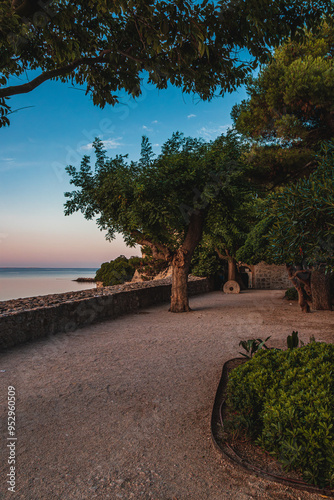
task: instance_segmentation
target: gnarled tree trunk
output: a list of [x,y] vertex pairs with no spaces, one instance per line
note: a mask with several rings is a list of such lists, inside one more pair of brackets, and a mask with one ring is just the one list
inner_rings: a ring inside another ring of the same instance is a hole
[[170,311],[177,313],[190,311],[188,299],[188,276],[191,260],[195,249],[202,237],[204,222],[204,211],[195,211],[190,217],[190,221],[185,239],[179,249],[176,250],[172,259],[172,286]]
[[330,310],[332,309],[330,289],[330,278],[329,274],[325,274],[325,268],[321,267],[319,269],[315,269],[312,271],[311,280],[312,304],[312,308],[316,310]]
[[[286,266],[289,278],[292,282],[293,285],[297,291],[298,295],[298,302],[303,312],[308,313],[310,312],[309,300],[310,298],[306,292],[302,285],[299,277],[298,276],[298,271],[295,270],[293,266],[287,264]],[[307,285],[307,289],[310,294],[309,288]]]
[[186,312],[190,311],[188,296],[188,280],[189,266],[184,261],[184,257],[180,259],[179,256],[180,251],[177,251],[172,263],[172,288],[171,299],[170,312]]

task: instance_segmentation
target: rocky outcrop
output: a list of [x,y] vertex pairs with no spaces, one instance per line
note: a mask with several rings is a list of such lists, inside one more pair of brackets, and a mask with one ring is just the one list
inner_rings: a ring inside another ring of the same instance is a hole
[[136,269],[136,270],[133,277],[131,282],[133,283],[151,281],[159,280],[171,277],[172,273],[172,266],[169,266],[154,277],[146,275],[144,272],[139,269]]

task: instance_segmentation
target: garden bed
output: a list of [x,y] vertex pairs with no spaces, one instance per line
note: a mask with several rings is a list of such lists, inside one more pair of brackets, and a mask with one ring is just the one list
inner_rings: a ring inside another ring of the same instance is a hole
[[229,374],[232,370],[248,360],[244,358],[235,358],[228,361],[224,364],[222,374],[215,398],[211,421],[211,428],[212,438],[215,446],[222,455],[249,472],[263,477],[272,481],[284,484],[288,486],[313,493],[317,493],[330,497],[334,497],[334,490],[322,489],[306,483],[298,472],[292,471],[286,472],[278,461],[258,446],[251,442],[244,432],[236,432],[229,429],[228,423],[231,417],[231,412],[226,403],[227,385]]

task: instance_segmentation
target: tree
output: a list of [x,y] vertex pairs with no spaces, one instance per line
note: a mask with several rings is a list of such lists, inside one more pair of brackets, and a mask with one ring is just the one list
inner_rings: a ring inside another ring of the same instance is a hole
[[151,247],[153,258],[162,259],[172,264],[172,290],[170,311],[175,312],[189,311],[187,284],[189,270],[194,250],[200,241],[207,222],[213,213],[221,206],[227,211],[232,198],[237,194],[237,183],[242,174],[242,167],[238,160],[237,146],[233,149],[233,136],[221,137],[212,143],[207,143],[175,133],[162,147],[160,155],[154,159],[147,155],[147,140],[142,141],[142,158],[137,162],[126,163],[126,156],[119,155],[114,158],[107,158],[102,143],[96,139],[94,145],[96,157],[95,172],[91,169],[89,157],[84,156],[79,170],[72,166],[66,167],[72,182],[79,190],[64,194],[68,199],[65,205],[65,215],[81,210],[87,220],[97,216],[97,224],[103,230],[107,230],[107,239],[113,239],[116,232],[122,233],[125,241],[130,246],[137,244]]
[[237,270],[236,254],[238,250],[244,243],[252,225],[255,221],[257,216],[257,212],[256,208],[258,203],[257,194],[254,185],[251,180],[251,170],[244,164],[243,160],[249,149],[248,144],[242,140],[235,130],[230,129],[227,133],[225,138],[220,139],[221,146],[224,150],[226,154],[229,150],[229,156],[231,164],[238,161],[243,163],[242,173],[236,183],[236,178],[230,188],[233,192],[233,196],[229,197],[225,204],[218,203],[214,210],[211,210],[204,230],[201,245],[201,251],[197,258],[198,262],[197,267],[204,270],[206,266],[205,262],[206,258],[214,264],[216,260],[212,255],[213,251],[222,262],[217,267],[218,272],[222,266],[227,268],[225,275],[228,280],[233,280],[238,281],[241,287],[245,287]]
[[334,27],[332,23],[323,23],[319,32],[306,31],[304,41],[298,42],[289,40],[276,50],[272,61],[262,69],[258,77],[249,79],[247,86],[249,98],[233,108],[232,115],[236,128],[253,144],[247,160],[254,166],[254,176],[271,187],[307,174],[315,168],[314,153],[318,151],[321,141],[328,140],[334,136]]
[[[176,0],[170,2],[155,0],[72,2],[65,0],[4,0],[0,6],[1,45],[0,96],[0,126],[9,124],[8,115],[10,109],[7,99],[13,95],[30,92],[47,80],[58,80],[86,86],[86,92],[92,97],[94,104],[101,107],[118,102],[121,89],[133,97],[140,95],[143,71],[147,71],[147,79],[159,89],[166,88],[168,82],[181,88],[185,92],[194,92],[204,99],[212,98],[217,89],[222,93],[235,89],[252,70],[257,61],[263,62],[268,58],[270,46],[275,45],[291,34],[296,37],[305,25],[316,27],[322,17],[333,12],[332,2],[328,0],[267,0],[259,4],[257,0],[234,0],[219,2]],[[23,75],[28,69],[41,72],[29,82],[13,85],[9,78]],[[248,49],[250,56],[241,61],[242,49]]]
[[[250,98],[234,108],[232,114],[236,128],[251,144],[247,159],[252,170],[252,178],[258,182],[263,192],[270,190],[277,191],[277,186],[290,183],[290,187],[278,194],[281,198],[272,198],[273,207],[281,206],[281,214],[288,213],[285,198],[296,207],[302,200],[298,179],[308,175],[317,167],[317,154],[321,146],[321,141],[331,139],[334,134],[334,66],[333,62],[334,46],[334,28],[332,22],[322,23],[319,32],[305,31],[305,38],[302,42],[288,41],[276,50],[272,61],[264,67],[256,79],[250,79],[247,87]],[[311,273],[308,267],[302,264],[303,259],[298,250],[294,256],[288,255],[285,247],[282,257],[284,262],[291,262],[287,267],[289,275],[299,294],[299,302],[303,310],[309,311],[309,303],[312,299],[314,308],[330,308],[328,285],[325,279],[319,279],[317,287],[315,283],[317,272],[313,272],[313,293],[310,285]],[[267,262],[279,262],[279,256],[273,254],[274,247],[270,246],[268,235],[277,218],[277,212],[272,218],[270,207],[267,218],[261,213],[259,223],[250,234],[244,246],[238,253],[238,257],[244,260],[248,256],[248,263],[254,263],[255,255],[262,255]],[[294,219],[287,217],[283,233],[288,239],[295,230],[300,231],[300,226],[293,223]],[[291,244],[286,239],[286,248],[296,248]],[[296,196],[295,203],[290,200],[294,192]],[[318,184],[318,196],[322,187]],[[309,235],[305,228],[305,238]],[[324,297],[317,301],[316,296]],[[305,225],[309,225],[306,216]],[[321,292],[321,281],[324,287]],[[294,191],[293,182],[297,187]]]
[[230,199],[227,207],[217,207],[216,211],[211,213],[207,223],[203,238],[205,245],[215,251],[220,259],[227,262],[227,280],[237,281],[243,289],[244,286],[237,268],[237,262],[236,255],[239,248],[243,246],[250,230],[252,224],[256,218],[256,207],[257,201],[251,186],[247,181],[247,169],[244,169],[243,176],[238,185],[234,197]]
[[[297,289],[299,296],[299,302],[303,311],[309,312],[309,301],[315,309],[331,309],[330,280],[330,273],[334,271],[334,140],[324,143],[317,159],[318,167],[308,178],[304,178],[279,190],[266,200],[267,210],[262,212],[259,223],[249,236],[244,246],[238,253],[239,258],[267,260],[279,264],[286,263],[290,278]],[[259,240],[262,244],[262,252],[256,254]]]
[[[274,199],[273,212],[275,222],[269,234],[269,241],[273,257],[291,263],[302,262],[303,268],[292,275],[304,284],[304,289],[312,302],[313,309],[331,309],[330,282],[330,272],[334,270],[334,141],[322,145],[321,153],[318,158],[319,166],[308,178],[301,179],[293,186],[284,188],[283,192],[276,195]],[[310,270],[305,274],[305,267]]]

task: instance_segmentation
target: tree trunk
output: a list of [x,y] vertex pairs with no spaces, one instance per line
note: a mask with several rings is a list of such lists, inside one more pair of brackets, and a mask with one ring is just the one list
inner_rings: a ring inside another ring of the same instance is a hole
[[326,274],[324,268],[321,268],[312,270],[311,280],[312,302],[312,308],[316,310],[330,310],[332,309],[330,289],[330,279],[329,274]]
[[177,313],[190,311],[188,299],[188,275],[192,258],[194,251],[202,236],[204,224],[204,211],[194,211],[191,215],[188,229],[183,243],[178,250],[174,252],[172,260],[172,281],[171,304],[169,311]]
[[172,287],[170,311],[175,313],[184,312],[189,312],[190,310],[188,298],[188,278],[189,266],[179,266],[173,262],[172,267]]
[[229,257],[228,260],[228,281],[236,281],[236,262],[234,258]]
[[310,307],[307,301],[304,290],[303,289],[299,283],[295,285],[298,295],[298,302],[302,310],[302,312],[309,313],[310,313]]
[[307,295],[301,284],[299,280],[295,275],[295,269],[291,266],[287,264],[286,266],[289,278],[297,291],[298,295],[298,302],[302,310],[302,312],[309,313],[310,311],[310,307],[308,303],[307,296]]

